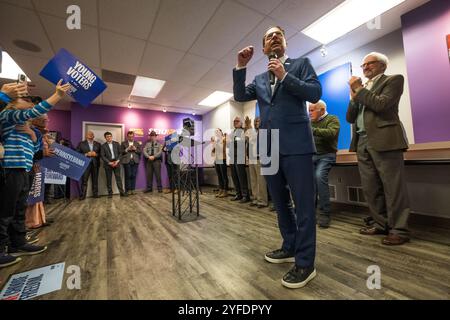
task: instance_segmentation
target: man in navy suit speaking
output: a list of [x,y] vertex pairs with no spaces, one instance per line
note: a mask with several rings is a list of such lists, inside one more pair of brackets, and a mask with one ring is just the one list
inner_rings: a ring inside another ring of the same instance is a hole
[[[269,135],[275,135],[273,130],[278,130],[280,140],[269,143],[269,153],[279,152],[279,168],[276,174],[266,176],[269,190],[277,211],[279,228],[283,239],[282,247],[265,255],[267,261],[273,263],[295,262],[295,266],[282,278],[282,284],[289,288],[301,288],[316,276],[316,271],[314,266],[316,239],[313,166],[312,155],[316,153],[306,102],[316,103],[321,97],[322,92],[321,85],[313,68],[307,58],[290,59],[285,54],[287,45],[284,30],[279,27],[272,27],[263,36],[263,52],[269,59],[267,71],[255,77],[252,83],[246,86],[246,67],[253,56],[254,49],[251,45],[238,52],[238,64],[233,71],[235,100],[241,102],[257,100],[260,108],[261,128],[267,130]],[[295,204],[295,210],[290,206],[290,191]]]

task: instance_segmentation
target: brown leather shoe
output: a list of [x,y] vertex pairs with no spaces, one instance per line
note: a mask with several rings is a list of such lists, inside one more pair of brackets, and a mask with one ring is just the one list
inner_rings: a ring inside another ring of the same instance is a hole
[[360,229],[359,233],[363,235],[387,235],[388,233],[386,230],[380,229],[376,227],[364,227]]
[[392,246],[397,245],[401,245],[406,243],[410,241],[411,240],[407,237],[403,236],[398,236],[400,235],[390,233],[387,237],[383,238],[382,243],[382,244]]

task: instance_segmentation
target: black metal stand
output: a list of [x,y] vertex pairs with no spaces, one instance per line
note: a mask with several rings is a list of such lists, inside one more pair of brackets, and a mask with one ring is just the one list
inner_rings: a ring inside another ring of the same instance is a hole
[[172,194],[172,215],[182,221],[184,216],[190,216],[195,215],[196,219],[200,216],[199,189],[199,177],[198,166],[196,163],[194,140],[191,140],[189,151],[188,159],[187,163],[181,163],[175,171],[172,178],[175,184],[175,190]]

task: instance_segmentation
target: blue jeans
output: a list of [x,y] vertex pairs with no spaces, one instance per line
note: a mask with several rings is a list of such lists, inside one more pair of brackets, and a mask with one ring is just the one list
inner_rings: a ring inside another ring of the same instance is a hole
[[320,212],[319,219],[323,222],[329,222],[330,218],[331,208],[330,199],[329,184],[328,175],[329,177],[329,172],[332,166],[336,161],[336,154],[332,153],[327,153],[329,154],[315,155],[313,157],[314,168],[315,174],[315,182],[316,198],[318,195],[318,205]]

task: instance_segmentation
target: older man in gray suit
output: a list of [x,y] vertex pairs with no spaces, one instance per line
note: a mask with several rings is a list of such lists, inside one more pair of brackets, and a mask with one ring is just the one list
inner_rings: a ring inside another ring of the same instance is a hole
[[352,77],[349,82],[351,89],[351,100],[347,112],[347,121],[353,124],[353,135],[349,151],[356,151],[363,190],[372,216],[376,224],[372,227],[361,228],[360,233],[366,235],[372,235],[383,234],[387,235],[381,242],[386,245],[400,245],[409,241],[407,223],[410,212],[408,197],[404,173],[404,162],[403,153],[408,147],[406,136],[398,114],[399,110],[399,102],[403,93],[404,79],[402,75],[385,76],[384,73],[388,64],[388,58],[381,53],[373,52],[365,57],[362,66],[365,77],[370,80],[364,85],[359,77]]

